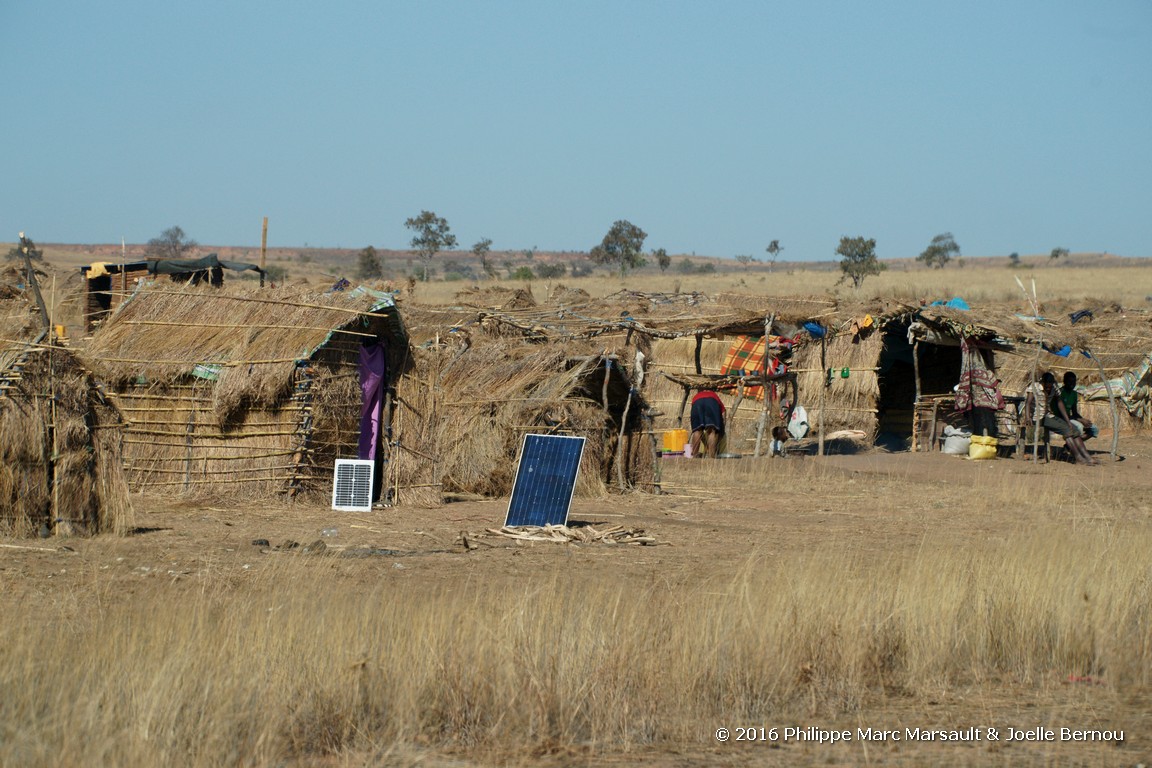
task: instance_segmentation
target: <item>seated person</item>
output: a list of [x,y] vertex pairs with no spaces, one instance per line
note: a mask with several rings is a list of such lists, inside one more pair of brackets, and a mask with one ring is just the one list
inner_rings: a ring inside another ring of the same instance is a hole
[[1099,430],[1091,420],[1081,414],[1078,409],[1077,376],[1073,371],[1066,371],[1063,377],[1063,384],[1060,394],[1067,412],[1071,419],[1070,423],[1079,430],[1079,435],[1083,440],[1098,436]]
[[1044,394],[1046,407],[1042,421],[1043,427],[1064,437],[1066,445],[1071,451],[1076,464],[1097,464],[1100,463],[1089,455],[1084,444],[1083,438],[1079,436],[1079,430],[1071,424],[1072,420],[1061,396],[1061,390],[1051,372],[1045,372],[1040,380]]
[[786,444],[790,436],[786,426],[779,425],[772,428],[771,432],[772,438],[770,449],[770,456],[786,456],[787,449]]
[[716,459],[719,442],[725,433],[724,424],[725,406],[716,393],[711,390],[702,390],[693,397],[690,416],[691,433],[690,442],[692,457],[701,457],[701,441],[704,445],[704,456]]

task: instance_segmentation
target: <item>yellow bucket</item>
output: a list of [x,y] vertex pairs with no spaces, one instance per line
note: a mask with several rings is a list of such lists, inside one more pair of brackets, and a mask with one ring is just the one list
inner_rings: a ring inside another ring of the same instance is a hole
[[682,453],[687,442],[688,438],[688,431],[684,429],[666,430],[662,436],[662,444],[663,452],[668,453]]
[[995,437],[972,435],[969,449],[969,458],[973,460],[984,460],[996,458],[997,454],[998,441]]

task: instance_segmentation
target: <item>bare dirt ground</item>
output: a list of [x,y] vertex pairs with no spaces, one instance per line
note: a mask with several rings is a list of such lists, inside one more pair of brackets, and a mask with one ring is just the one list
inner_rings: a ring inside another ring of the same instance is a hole
[[[137,592],[198,590],[207,574],[229,573],[230,582],[241,595],[246,581],[282,557],[322,557],[333,585],[347,586],[466,584],[472,581],[519,583],[559,570],[574,577],[609,574],[625,583],[689,585],[743,568],[751,558],[833,547],[850,556],[885,555],[921,546],[925,538],[964,545],[1007,538],[1038,526],[1147,526],[1152,518],[1152,436],[1123,439],[1123,461],[1112,463],[1096,444],[1102,467],[1007,459],[973,462],[939,454],[867,452],[856,455],[707,461],[663,459],[664,496],[641,494],[574,500],[569,522],[642,528],[658,540],[657,546],[520,542],[482,533],[502,525],[508,500],[454,502],[437,509],[391,508],[363,514],[333,512],[323,501],[252,503],[221,496],[196,502],[137,496],[138,530],[128,537],[0,541],[0,615],[11,616],[64,594],[83,595],[98,584],[102,599],[130,601]],[[838,721],[806,722],[802,713],[784,713],[777,723],[700,723],[699,741],[651,754],[571,753],[532,756],[415,753],[410,762],[423,765],[530,764],[760,765],[829,764],[1053,764],[1134,765],[1152,758],[1152,691],[1118,693],[1105,685],[1075,683],[1059,670],[1040,688],[1007,681],[997,689],[947,690],[927,703],[894,697]],[[1024,728],[1045,724],[1101,723],[1126,730],[1124,744],[1018,743],[919,744],[913,751],[903,744],[719,743],[713,736],[719,726],[859,728],[947,727],[975,721]],[[1039,512],[1011,507],[1022,496],[1052,500]],[[460,533],[469,533],[474,549],[464,547]],[[766,474],[788,482],[763,483]]]

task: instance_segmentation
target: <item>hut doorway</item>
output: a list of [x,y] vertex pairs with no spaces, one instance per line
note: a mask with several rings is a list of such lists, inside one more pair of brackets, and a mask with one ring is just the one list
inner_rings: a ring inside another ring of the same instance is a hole
[[[913,417],[916,399],[916,365],[913,359],[913,348],[908,339],[909,322],[905,321],[890,322],[884,327],[883,345],[878,364],[878,430],[877,443],[893,447],[906,448],[913,432]],[[921,343],[918,349],[921,396],[949,394],[959,381],[961,370],[961,351],[959,347]]]

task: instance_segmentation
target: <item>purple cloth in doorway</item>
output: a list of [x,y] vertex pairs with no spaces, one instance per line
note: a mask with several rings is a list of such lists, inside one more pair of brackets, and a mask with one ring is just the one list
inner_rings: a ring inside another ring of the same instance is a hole
[[386,377],[386,350],[384,344],[360,347],[360,382],[362,393],[362,404],[358,450],[358,458],[364,460],[374,460],[379,439],[380,425],[380,406],[382,401]]

